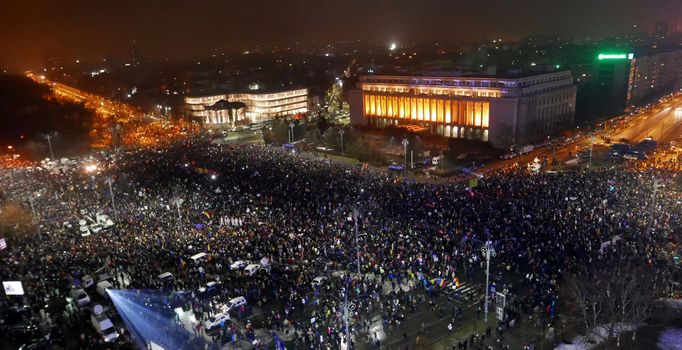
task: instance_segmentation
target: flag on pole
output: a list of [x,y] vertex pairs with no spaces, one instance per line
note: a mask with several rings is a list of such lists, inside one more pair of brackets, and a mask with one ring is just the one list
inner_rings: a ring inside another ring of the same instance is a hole
[[273,335],[275,346],[275,350],[286,350],[285,345],[281,338],[275,333],[273,331]]

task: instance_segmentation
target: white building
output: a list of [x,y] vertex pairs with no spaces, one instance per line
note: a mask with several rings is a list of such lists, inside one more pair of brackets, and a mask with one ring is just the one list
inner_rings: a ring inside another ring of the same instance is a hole
[[527,143],[541,139],[572,125],[575,109],[576,89],[569,71],[563,71],[522,77],[507,78],[499,77],[485,77],[389,76],[381,75],[361,76],[357,88],[349,93],[351,120],[353,124],[380,127],[391,125],[417,125],[427,128],[429,132],[451,138],[462,138],[486,141],[498,146]]
[[272,92],[254,91],[191,97],[185,97],[186,108],[195,117],[202,118],[205,124],[218,125],[232,125],[254,123],[271,119],[275,117],[308,112],[308,88],[298,89]]

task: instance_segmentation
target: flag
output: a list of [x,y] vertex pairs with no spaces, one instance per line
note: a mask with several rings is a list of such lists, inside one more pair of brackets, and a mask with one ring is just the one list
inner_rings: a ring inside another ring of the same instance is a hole
[[275,350],[285,350],[285,345],[281,338],[275,333],[273,331],[273,335],[275,346]]
[[0,250],[3,250],[7,248],[7,244],[5,238],[0,238]]
[[211,213],[207,211],[205,211],[201,213],[206,216],[209,219],[213,218],[212,217]]
[[180,268],[184,268],[186,264],[183,260],[184,259],[180,258]]
[[478,179],[472,179],[470,180],[469,181],[469,187],[472,188],[477,187],[478,183]]

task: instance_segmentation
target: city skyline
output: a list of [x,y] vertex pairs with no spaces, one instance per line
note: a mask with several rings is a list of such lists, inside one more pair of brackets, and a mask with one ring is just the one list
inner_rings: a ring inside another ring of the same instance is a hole
[[66,58],[97,59],[108,56],[123,57],[130,53],[132,41],[146,58],[187,58],[206,54],[216,48],[239,50],[259,45],[270,46],[320,45],[343,41],[360,41],[403,45],[440,43],[444,45],[477,42],[483,39],[501,38],[506,41],[513,41],[528,35],[565,35],[586,34],[601,36],[633,31],[653,31],[655,23],[663,21],[670,23],[670,31],[676,31],[677,21],[675,14],[682,12],[682,4],[669,0],[651,2],[640,0],[617,1],[611,0],[596,2],[585,0],[566,2],[530,0],[523,3],[493,0],[482,3],[471,3],[460,1],[430,0],[417,3],[409,1],[376,1],[369,3],[354,0],[341,3],[327,1],[317,2],[290,0],[273,3],[263,2],[204,1],[199,4],[180,1],[99,1],[95,3],[79,0],[65,2],[49,1],[20,1],[10,0],[0,5],[0,30],[7,34],[0,41],[0,50],[5,53],[0,60],[1,65],[23,70],[41,65],[47,52],[56,51]]

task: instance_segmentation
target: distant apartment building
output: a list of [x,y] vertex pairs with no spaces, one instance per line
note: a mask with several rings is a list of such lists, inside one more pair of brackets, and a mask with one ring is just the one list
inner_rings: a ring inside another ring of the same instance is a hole
[[645,104],[674,91],[679,91],[682,86],[682,50],[669,50],[657,49],[635,53],[624,51],[619,52],[609,51],[595,53],[592,62],[586,62],[573,70],[578,86],[578,113],[586,119],[607,117],[617,115],[630,106],[636,106]]
[[249,91],[221,94],[215,94],[203,96],[185,96],[185,103],[187,111],[195,118],[200,118],[206,125],[225,126],[233,126],[241,124],[255,123],[272,119],[276,117],[292,115],[307,112],[309,107],[308,94],[308,89],[302,88],[285,90],[265,91],[261,90],[256,87],[252,87]]
[[638,56],[634,56],[631,64],[632,68],[628,81],[627,105],[638,105],[674,91],[679,91],[682,86],[682,50],[661,50],[654,53]]
[[361,76],[356,88],[349,92],[350,113],[352,124],[378,127],[408,125],[416,125],[427,129],[430,133],[452,138],[479,140],[501,147],[537,141],[571,126],[575,110],[576,88],[569,70],[551,73],[526,76],[502,77],[436,76],[398,76],[376,75]]

